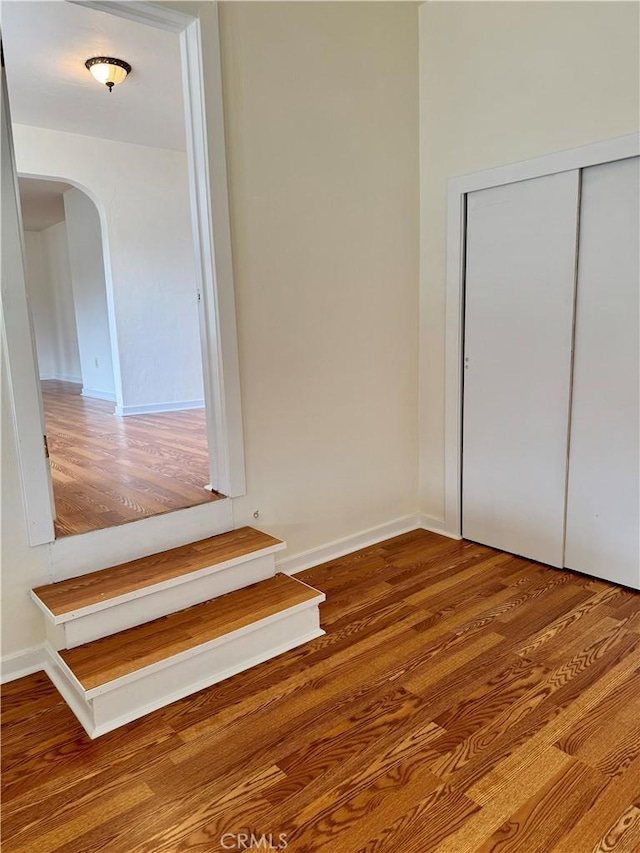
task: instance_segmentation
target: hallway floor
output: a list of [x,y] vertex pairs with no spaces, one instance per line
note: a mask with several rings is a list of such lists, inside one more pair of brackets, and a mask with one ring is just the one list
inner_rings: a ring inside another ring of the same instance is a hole
[[136,416],[115,417],[113,403],[80,396],[80,385],[56,380],[42,381],[45,416],[57,517],[55,522],[56,536],[61,537],[109,527],[174,510],[217,500],[222,496],[204,490],[208,480],[208,460],[205,411],[201,409]]

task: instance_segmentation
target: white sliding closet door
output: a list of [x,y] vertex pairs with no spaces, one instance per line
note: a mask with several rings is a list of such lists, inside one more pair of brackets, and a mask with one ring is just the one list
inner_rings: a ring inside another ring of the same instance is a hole
[[462,514],[463,537],[556,566],[563,566],[565,500],[579,184],[579,172],[571,171],[470,193],[467,198],[467,239],[465,309]]
[[639,196],[639,158],[634,158],[587,168],[583,171],[580,230],[573,393],[569,461],[565,566],[640,589],[639,468],[639,289],[640,285]]

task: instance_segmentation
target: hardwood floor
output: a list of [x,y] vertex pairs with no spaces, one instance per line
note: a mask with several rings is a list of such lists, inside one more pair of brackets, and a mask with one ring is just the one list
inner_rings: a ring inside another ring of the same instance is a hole
[[238,847],[237,833],[272,834],[274,848],[286,832],[287,849],[299,853],[378,853],[636,853],[640,848],[640,595],[607,583],[548,567],[477,545],[416,531],[308,571],[298,577],[327,593],[321,620],[328,635],[91,742],[43,673],[6,685],[3,704],[3,850],[7,853],[214,853]]
[[209,480],[205,414],[203,409],[137,416],[115,417],[113,403],[80,396],[80,385],[54,380],[42,381],[44,406],[57,518],[55,524],[56,536],[60,537],[108,527],[173,510],[217,500],[222,496],[203,489]]

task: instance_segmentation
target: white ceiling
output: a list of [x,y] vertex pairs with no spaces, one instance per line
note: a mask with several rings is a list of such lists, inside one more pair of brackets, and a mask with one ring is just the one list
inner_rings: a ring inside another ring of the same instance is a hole
[[40,231],[65,220],[63,193],[72,186],[62,182],[24,178],[19,178],[19,187],[24,231]]
[[[3,39],[12,118],[13,122],[144,145],[181,150],[185,148],[180,49],[178,35],[60,0],[33,1],[29,0],[15,0],[2,3]],[[107,87],[96,82],[84,64],[85,60],[96,55],[106,55],[123,59],[132,65],[132,71],[126,80],[109,93]]]

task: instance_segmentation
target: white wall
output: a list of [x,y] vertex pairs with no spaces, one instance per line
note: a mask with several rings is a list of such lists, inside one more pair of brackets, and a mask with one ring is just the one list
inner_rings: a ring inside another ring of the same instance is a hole
[[420,452],[421,510],[431,516],[441,519],[444,511],[444,322],[446,225],[446,194],[448,178],[638,131],[639,89],[639,4],[616,2],[480,2],[423,3],[420,8],[420,93],[421,251]]
[[[252,510],[260,509],[260,526],[287,540],[292,555],[417,511],[417,383],[418,177],[417,6],[406,3],[220,3],[226,131],[248,489],[248,497],[233,501],[236,521],[253,523]],[[206,55],[207,11],[203,20]]]
[[27,273],[27,290],[33,314],[39,365],[41,378],[54,378],[77,382],[82,382],[82,375],[75,319],[66,229],[64,221],[39,232],[25,232],[26,269]]
[[[290,555],[413,513],[417,508],[417,316],[418,240],[417,9],[413,4],[359,3],[225,4],[221,9],[230,190],[249,495],[233,503],[237,525],[252,520],[253,509],[260,509],[260,526],[288,539]],[[2,448],[9,458],[3,485],[12,528],[5,559],[5,654],[43,641],[40,617],[26,595],[47,549],[27,549],[13,443]],[[17,128],[19,168],[43,174],[37,140],[55,152],[50,174],[65,175],[88,187],[95,169],[69,174],[70,165],[81,162],[79,142],[31,128]],[[110,243],[134,245],[143,215],[133,205],[117,155],[108,154],[114,172],[101,187],[105,198],[109,187],[120,210],[127,199],[126,215],[108,219]],[[212,26],[213,4],[202,4],[205,62],[211,61],[206,42]],[[148,151],[140,152],[139,169],[149,174]],[[104,158],[100,140],[92,140],[96,162]],[[150,192],[151,208],[162,202]],[[136,277],[127,283],[137,293]],[[162,212],[173,220],[174,210]]]
[[57,365],[56,339],[52,296],[49,277],[46,273],[43,256],[41,232],[24,231],[26,285],[33,321],[40,374],[40,378],[51,378],[56,375]]
[[54,309],[53,313],[55,325],[57,360],[56,378],[77,382],[82,381],[82,376],[74,309],[66,226],[64,221],[45,229],[41,233],[44,263],[49,279]]
[[[252,521],[251,510],[261,509],[260,526],[288,538],[290,555],[417,510],[417,419],[418,209],[417,10],[412,3],[224,3],[220,8],[230,189],[249,494],[235,503],[237,522]],[[442,510],[443,322],[446,179],[450,176],[634,131],[637,126],[637,12],[635,4],[566,3],[428,3],[420,9],[421,56],[420,83],[422,226],[421,314],[422,318],[422,506],[435,516]],[[5,404],[3,454],[5,654],[42,641],[41,619],[27,597],[27,589],[41,579],[45,548],[27,548],[12,427]],[[175,3],[202,15],[206,79],[213,4]],[[52,140],[60,170],[75,159],[76,143],[65,156],[61,143]],[[119,241],[135,223],[129,214],[112,230]],[[127,194],[114,157],[114,198]],[[19,138],[35,140],[33,129],[25,128]],[[92,139],[98,161],[104,149]]]
[[63,193],[72,287],[83,385],[83,395],[115,400],[115,391],[102,243],[100,219],[96,208],[87,195],[76,189],[71,189]]
[[117,348],[112,343],[117,403],[127,407],[202,400],[203,392],[199,331],[190,216],[186,155],[182,152],[141,146],[16,124],[14,128],[17,168],[21,174],[63,178],[87,191],[101,214],[103,246],[110,265],[111,286],[108,292],[109,307],[117,339]]

